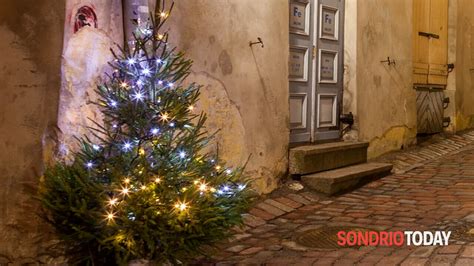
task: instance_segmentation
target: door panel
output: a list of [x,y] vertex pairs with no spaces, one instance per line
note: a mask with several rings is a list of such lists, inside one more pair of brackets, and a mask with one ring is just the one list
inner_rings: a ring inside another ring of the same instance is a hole
[[290,142],[307,142],[311,141],[311,135],[312,121],[311,108],[313,101],[313,59],[314,55],[313,46],[314,41],[313,37],[314,25],[312,22],[314,17],[314,7],[313,0],[289,0],[289,16],[290,42],[289,65],[290,112]]
[[413,54],[414,62],[413,70],[414,74],[414,84],[425,84],[428,82],[429,64],[429,38],[425,36],[419,34],[426,33],[430,33],[430,0],[413,0],[413,46],[414,56]]
[[316,43],[318,50],[318,54],[316,62],[317,72],[316,97],[317,101],[314,111],[316,115],[315,141],[332,140],[340,139],[340,134],[339,117],[341,110],[343,86],[343,35],[344,1],[340,0],[320,0],[318,7],[318,37]]

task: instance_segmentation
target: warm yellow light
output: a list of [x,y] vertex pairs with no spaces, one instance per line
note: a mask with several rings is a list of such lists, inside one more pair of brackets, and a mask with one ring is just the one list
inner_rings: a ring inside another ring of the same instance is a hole
[[201,183],[199,187],[199,190],[202,191],[206,191],[207,189],[207,184],[203,183]]
[[164,35],[162,34],[158,34],[157,37],[160,41],[161,40],[164,38]]
[[125,178],[124,181],[124,183],[128,184],[129,182],[130,184],[130,178]]
[[161,181],[162,180],[158,177],[156,178],[155,178],[154,182],[156,183],[160,183]]
[[164,121],[168,121],[169,119],[169,115],[166,113],[165,113],[161,115],[161,120]]
[[221,168],[222,167],[218,165],[214,168],[217,170],[220,170]]
[[119,85],[123,88],[125,88],[129,85],[125,82],[123,82]]
[[141,156],[145,155],[145,150],[142,148],[140,148],[139,151],[139,155],[143,155]]
[[116,203],[117,205],[117,199],[115,198],[113,198],[109,200],[109,205],[114,206]]
[[160,16],[163,18],[167,17],[167,13],[166,12],[162,12],[161,11]]
[[184,187],[181,189],[183,193],[184,192],[188,190],[186,189],[188,188]]
[[122,194],[127,195],[129,193],[129,189],[127,188],[123,188],[121,192]]
[[112,221],[115,217],[114,213],[110,212],[109,211],[106,215],[106,219],[109,221]]
[[194,106],[192,105],[191,104],[188,108],[188,110],[193,111],[194,110]]
[[179,202],[177,203],[176,203],[174,207],[179,210],[182,211],[186,210],[188,207],[187,203],[183,202]]
[[145,190],[147,188],[145,187],[147,186],[143,185],[141,187],[142,190]]
[[194,183],[196,186],[200,181],[199,180],[195,180]]
[[211,186],[210,191],[214,193],[215,191],[216,193],[216,189],[212,187]]

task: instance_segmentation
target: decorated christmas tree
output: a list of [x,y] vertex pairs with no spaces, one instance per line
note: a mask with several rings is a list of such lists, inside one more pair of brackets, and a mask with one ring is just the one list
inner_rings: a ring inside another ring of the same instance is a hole
[[210,138],[204,127],[206,116],[194,109],[199,97],[199,85],[184,83],[192,63],[168,45],[168,32],[161,31],[174,5],[165,6],[165,2],[158,1],[157,11],[148,22],[139,22],[134,33],[134,41],[113,52],[115,59],[110,64],[114,71],[107,78],[105,83],[98,86],[99,100],[97,104],[103,115],[103,121],[96,121],[89,135],[80,138],[80,149],[74,154],[73,163],[62,162],[48,168],[44,175],[39,197],[43,204],[46,218],[55,228],[72,261],[94,264],[122,264],[134,259],[142,259],[158,262],[180,263],[202,252],[204,247],[229,236],[232,227],[242,223],[241,215],[247,207],[250,199],[246,181],[242,179],[242,168],[227,168],[216,156],[206,152]]

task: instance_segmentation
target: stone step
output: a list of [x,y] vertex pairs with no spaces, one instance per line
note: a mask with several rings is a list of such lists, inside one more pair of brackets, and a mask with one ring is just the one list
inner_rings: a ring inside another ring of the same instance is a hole
[[305,175],[301,177],[303,184],[313,190],[329,195],[337,194],[348,191],[374,180],[389,175],[392,169],[392,164],[382,163],[365,163],[351,166],[349,166],[342,168],[309,175]]
[[367,160],[367,149],[369,144],[366,142],[336,142],[332,143],[301,146],[290,149],[289,156],[289,173],[295,175],[300,175],[320,172],[356,164],[365,163]]

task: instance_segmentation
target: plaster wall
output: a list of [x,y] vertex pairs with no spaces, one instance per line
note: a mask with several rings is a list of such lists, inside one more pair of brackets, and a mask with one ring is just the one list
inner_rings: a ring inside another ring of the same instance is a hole
[[[277,187],[278,181],[287,171],[287,156],[289,139],[288,72],[288,0],[273,0],[270,6],[267,1],[241,0],[229,0],[223,1],[203,0],[201,1],[176,1],[174,12],[170,18],[170,40],[188,55],[194,61],[193,72],[187,79],[203,85],[199,107],[208,113],[207,129],[211,132],[218,130],[214,147],[219,147],[219,154],[232,165],[243,164],[251,156],[246,169],[249,176],[255,178],[254,185],[259,192],[266,193]],[[266,46],[255,45],[249,48],[249,41],[256,41],[260,36]]]
[[5,265],[12,262],[16,265],[41,262],[50,263],[45,247],[48,242],[50,230],[37,216],[38,204],[33,198],[43,167],[43,162],[51,158],[57,113],[60,82],[60,69],[64,19],[65,1],[38,0],[33,2],[28,0],[0,0],[0,79],[3,83],[0,87],[0,249],[0,264]]
[[[397,150],[416,142],[416,93],[412,86],[412,0],[365,0],[357,2],[357,112],[359,124],[359,140],[370,142],[369,151],[369,159],[393,150]],[[388,63],[380,63],[388,57],[395,60],[397,64],[388,66]],[[347,44],[351,39],[346,39]]]

